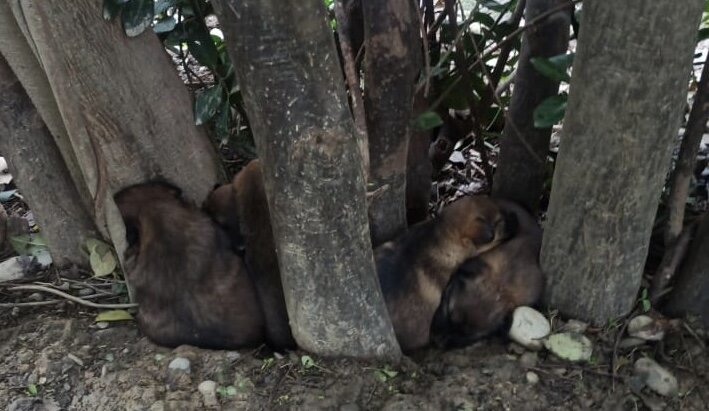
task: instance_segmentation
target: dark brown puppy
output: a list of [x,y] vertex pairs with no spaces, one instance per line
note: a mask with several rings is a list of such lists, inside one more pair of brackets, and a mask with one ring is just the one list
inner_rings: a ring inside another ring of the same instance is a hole
[[467,345],[500,329],[515,308],[522,305],[533,305],[537,303],[543,291],[545,280],[539,265],[538,258],[541,245],[542,231],[534,218],[525,210],[513,202],[496,200],[504,211],[515,215],[517,222],[517,233],[508,240],[475,258],[467,260],[455,273],[447,287],[433,321],[432,328],[433,339],[438,346],[450,347]]
[[379,279],[396,335],[403,350],[408,351],[423,347],[429,343],[431,323],[450,278],[457,268],[466,260],[493,248],[505,239],[510,224],[495,202],[484,196],[463,197],[445,208],[437,219],[425,221],[413,226],[397,240],[383,244],[374,251]]
[[172,346],[188,344],[206,348],[230,349],[261,344],[264,338],[264,321],[253,284],[247,273],[242,261],[231,249],[227,235],[206,214],[182,200],[179,189],[164,183],[146,183],[124,189],[115,196],[116,203],[124,219],[129,247],[126,252],[126,277],[135,290],[135,299],[139,305],[138,319],[141,330],[152,340],[161,345]]
[[232,183],[221,186],[212,192],[205,203],[204,208],[217,222],[224,225],[233,241],[243,241],[246,266],[254,282],[265,317],[267,342],[275,349],[295,348],[295,342],[292,336],[285,304],[270,218],[270,214],[262,178],[261,166],[259,160],[254,160],[245,166],[234,178]]

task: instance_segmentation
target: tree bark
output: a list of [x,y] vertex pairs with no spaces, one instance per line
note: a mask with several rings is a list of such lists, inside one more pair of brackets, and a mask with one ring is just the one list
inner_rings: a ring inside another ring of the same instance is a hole
[[420,25],[416,3],[410,0],[361,0],[365,26],[365,55],[364,74],[365,88],[364,105],[366,110],[370,160],[368,191],[376,193],[370,198],[369,213],[372,244],[376,246],[394,238],[406,228],[406,163],[413,105],[415,81],[421,67]]
[[4,58],[0,55],[0,152],[6,158],[10,170],[40,226],[42,235],[47,243],[55,265],[61,267],[72,263],[84,265],[88,262],[82,247],[87,239],[99,237],[91,216],[80,199],[77,190],[51,134],[45,125],[30,99]]
[[700,316],[704,326],[709,327],[709,214],[705,214],[699,224],[685,261],[677,276],[675,285],[665,308],[670,315],[685,315],[689,313]]
[[263,166],[264,178],[288,312],[294,337],[301,348],[323,355],[397,359],[400,353],[376,276],[371,245],[368,237],[364,177],[361,165],[362,159],[354,137],[354,124],[350,114],[332,33],[327,24],[326,11],[321,0],[301,2],[274,0],[221,0],[214,5],[225,33],[229,53],[236,66],[238,81],[242,88],[246,108],[253,127],[257,150]]
[[[150,30],[135,38],[127,38],[118,21],[108,23],[102,19],[102,0],[81,0],[68,7],[60,0],[44,1],[21,0],[22,13],[68,130],[70,140],[93,197],[103,197],[105,189],[110,194],[128,185],[159,177],[167,179],[181,187],[189,198],[201,201],[217,181],[219,173],[215,152],[205,133],[194,125],[191,99],[158,39]],[[105,222],[99,216],[99,226]]]
[[[622,3],[592,2],[584,5],[583,24],[592,30],[582,30],[579,39],[561,145],[556,167],[540,263],[549,279],[545,301],[570,316],[601,324],[630,310],[639,288],[658,200],[669,165],[671,151],[679,125],[702,6],[702,0],[684,0],[673,2],[649,2],[641,0],[630,0]],[[627,19],[630,14],[640,18]]]
[[[431,198],[432,175],[433,171],[432,163],[429,157],[429,151],[431,144],[432,130],[412,130],[408,150],[406,184],[406,215],[408,225],[412,225],[428,218],[428,208]],[[425,112],[428,107],[428,102],[421,91],[415,95],[411,122],[419,115]]]
[[[534,126],[533,113],[537,106],[547,98],[557,94],[560,82],[547,78],[535,69],[530,60],[535,57],[552,57],[566,52],[568,48],[571,7],[551,15],[539,24],[528,29],[523,35],[519,62],[510,105],[500,145],[497,171],[494,177],[493,190],[494,196],[514,201],[524,206],[533,213],[537,213],[546,171],[545,163],[550,141],[551,127],[541,129]],[[569,2],[569,0],[529,0],[526,5],[525,16],[526,21],[530,21],[548,10]]]
[[54,138],[56,145],[73,180],[79,195],[79,199],[87,208],[91,203],[91,197],[82,172],[79,166],[51,88],[47,78],[37,58],[37,51],[30,39],[28,29],[23,23],[20,2],[0,2],[0,52],[5,58],[10,67],[17,77]]

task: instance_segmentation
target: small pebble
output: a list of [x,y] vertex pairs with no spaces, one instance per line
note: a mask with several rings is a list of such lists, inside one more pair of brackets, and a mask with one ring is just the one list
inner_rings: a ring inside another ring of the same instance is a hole
[[544,341],[544,345],[547,349],[558,357],[565,360],[573,362],[585,362],[591,359],[593,351],[593,344],[587,337],[581,334],[569,332],[565,332],[551,335]]
[[663,396],[673,396],[678,393],[679,387],[676,377],[666,369],[650,358],[639,358],[634,365],[634,373],[641,378],[648,388]]
[[537,365],[538,361],[538,356],[536,352],[526,352],[520,356],[518,361],[522,367],[529,368],[534,367]]
[[109,327],[109,323],[104,321],[100,321],[95,324],[97,328],[101,329],[105,329]]
[[539,376],[535,373],[531,371],[530,371],[526,373],[526,378],[528,383],[533,385],[538,383],[539,381]]
[[541,340],[551,332],[551,327],[549,322],[543,314],[529,307],[521,306],[514,310],[512,324],[509,331],[509,335],[510,339],[528,349],[537,350],[541,349],[543,344]]
[[218,401],[216,391],[217,387],[217,383],[210,380],[206,380],[199,384],[198,391],[202,394],[204,405],[208,407],[213,407],[218,406]]
[[29,295],[28,298],[29,300],[38,302],[43,300],[44,298],[42,294],[38,292],[37,292]]
[[571,319],[564,325],[563,330],[566,331],[573,332],[577,333],[582,334],[587,330],[588,326],[588,324],[584,322],[575,319]]
[[190,362],[187,358],[181,357],[176,357],[169,363],[168,368],[171,370],[173,370],[190,371]]
[[650,317],[645,315],[639,315],[630,320],[628,324],[627,331],[629,336],[642,339],[648,341],[659,341],[665,338],[665,330],[660,325],[660,324]]

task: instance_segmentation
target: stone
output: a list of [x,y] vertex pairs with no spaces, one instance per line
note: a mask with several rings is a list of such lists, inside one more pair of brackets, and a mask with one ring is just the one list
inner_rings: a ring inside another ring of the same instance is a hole
[[584,322],[575,319],[571,319],[564,325],[563,329],[564,331],[573,332],[577,333],[582,334],[587,330],[588,326],[588,324]]
[[175,389],[179,387],[185,387],[191,384],[190,367],[190,361],[183,357],[176,357],[169,363],[166,378],[167,384],[171,389]]
[[663,396],[673,396],[677,395],[679,389],[679,385],[675,376],[666,369],[653,360],[645,357],[637,360],[634,365],[634,372],[645,384],[651,390]]
[[183,357],[176,357],[169,363],[168,368],[171,370],[178,370],[190,372],[190,361],[187,359]]
[[593,352],[593,344],[588,338],[581,334],[569,332],[564,332],[551,335],[544,341],[544,345],[547,349],[558,357],[565,360],[573,362],[584,362],[590,360]]
[[526,373],[526,379],[528,383],[533,385],[538,383],[539,381],[539,376],[535,373],[531,371],[530,371]]
[[664,339],[665,331],[661,325],[651,317],[644,315],[639,315],[630,320],[628,324],[627,331],[629,336],[647,341],[659,341]]
[[520,356],[518,361],[522,367],[527,368],[535,367],[537,365],[538,361],[538,356],[536,352],[526,352]]
[[202,396],[204,405],[207,407],[217,407],[219,404],[217,397],[217,384],[215,381],[207,380],[198,385],[198,390]]
[[3,282],[13,281],[21,279],[25,276],[25,271],[26,263],[22,261],[27,257],[16,256],[8,259],[0,263],[0,283]]
[[542,339],[546,337],[551,331],[551,327],[549,322],[543,314],[529,307],[521,306],[514,310],[512,324],[508,333],[510,339],[528,349],[535,350],[541,349],[543,344]]

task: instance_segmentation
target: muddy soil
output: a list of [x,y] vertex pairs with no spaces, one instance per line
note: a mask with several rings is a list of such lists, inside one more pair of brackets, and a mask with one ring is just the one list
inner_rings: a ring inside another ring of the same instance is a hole
[[[214,351],[185,346],[172,349],[156,346],[142,336],[133,322],[98,324],[94,322],[95,311],[83,309],[66,302],[57,306],[38,308],[0,308],[0,409],[19,410],[239,410],[574,410],[709,410],[709,360],[702,338],[685,330],[668,336],[663,343],[645,344],[618,352],[618,371],[614,377],[609,368],[613,339],[609,330],[591,330],[586,333],[595,343],[593,360],[586,364],[565,363],[544,352],[529,352],[499,336],[463,349],[444,351],[431,349],[418,353],[397,365],[375,364],[352,360],[325,359],[299,351],[276,354],[264,348],[235,351]],[[679,395],[669,398],[653,394],[632,375],[633,361],[641,356],[653,357],[679,379]]]

